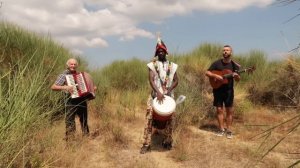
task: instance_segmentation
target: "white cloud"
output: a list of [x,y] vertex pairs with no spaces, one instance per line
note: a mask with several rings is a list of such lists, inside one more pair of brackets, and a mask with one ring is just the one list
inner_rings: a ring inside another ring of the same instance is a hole
[[72,51],[71,52],[76,55],[82,55],[83,53],[83,51],[75,48],[70,50]]
[[45,33],[50,33],[53,37],[71,48],[75,48],[96,47],[108,47],[109,45],[105,38],[109,36],[116,36],[123,41],[132,40],[138,37],[147,38],[154,38],[153,33],[139,27],[140,23],[147,22],[158,23],[163,21],[164,19],[178,15],[184,15],[196,11],[223,12],[241,10],[250,6],[263,7],[270,4],[275,0],[241,0],[243,1],[229,0],[225,1],[221,0],[136,0],[56,0],[49,1],[31,0],[2,0],[3,4],[0,10],[2,20],[7,20],[18,24],[34,31]]
[[62,42],[69,47],[73,47],[71,46],[78,48],[89,47],[93,48],[102,47],[108,47],[108,43],[104,40],[100,38],[92,38],[90,39],[86,37],[82,36],[68,36],[66,37],[57,37],[58,40]]
[[95,47],[100,46],[107,47],[108,45],[106,41],[100,38],[94,38],[90,40],[85,42],[87,46],[91,47]]

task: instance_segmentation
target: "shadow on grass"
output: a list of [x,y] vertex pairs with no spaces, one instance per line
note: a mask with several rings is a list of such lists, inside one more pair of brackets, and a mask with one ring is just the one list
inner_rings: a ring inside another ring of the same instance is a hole
[[152,151],[159,151],[157,152],[169,151],[163,147],[162,144],[163,141],[165,136],[161,131],[157,131],[159,132],[153,133],[152,137],[151,148]]
[[210,132],[216,132],[220,129],[219,128],[216,123],[211,122],[207,122],[209,123],[201,124],[199,127],[199,129]]

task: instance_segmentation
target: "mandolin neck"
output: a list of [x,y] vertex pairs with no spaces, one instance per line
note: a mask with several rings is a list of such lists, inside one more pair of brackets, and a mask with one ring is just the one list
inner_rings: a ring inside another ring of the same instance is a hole
[[[231,74],[227,74],[223,75],[223,78],[233,78],[233,73],[229,73]],[[247,71],[247,69],[243,69],[245,70],[241,70],[237,72],[239,74]]]

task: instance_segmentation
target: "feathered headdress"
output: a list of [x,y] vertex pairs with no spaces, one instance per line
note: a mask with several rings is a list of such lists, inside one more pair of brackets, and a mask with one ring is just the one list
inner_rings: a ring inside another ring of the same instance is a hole
[[155,56],[157,56],[158,52],[159,49],[163,49],[166,53],[166,57],[168,55],[168,51],[166,46],[162,40],[161,39],[158,33],[157,42],[156,48],[155,51]]

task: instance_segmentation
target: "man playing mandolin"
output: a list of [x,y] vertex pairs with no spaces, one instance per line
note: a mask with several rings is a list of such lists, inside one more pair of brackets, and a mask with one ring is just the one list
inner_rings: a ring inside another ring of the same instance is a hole
[[[238,73],[239,69],[240,69],[240,65],[235,62],[231,60],[232,52],[232,47],[226,44],[223,48],[223,58],[213,62],[206,72],[206,76],[209,77],[211,84],[213,88],[213,93],[214,99],[213,104],[216,108],[218,124],[219,124],[219,131],[217,132],[217,136],[223,136],[226,134],[227,138],[231,139],[233,135],[232,134],[231,128],[233,117],[233,111],[234,89],[234,81],[239,81],[240,77]],[[224,114],[224,106],[225,104],[226,118]],[[225,119],[226,126],[225,128],[224,120]]]

